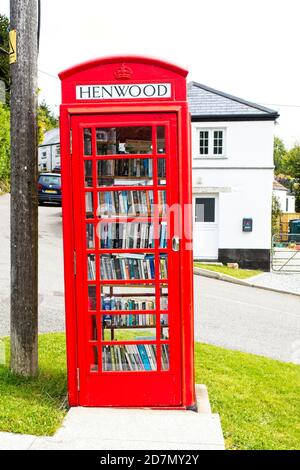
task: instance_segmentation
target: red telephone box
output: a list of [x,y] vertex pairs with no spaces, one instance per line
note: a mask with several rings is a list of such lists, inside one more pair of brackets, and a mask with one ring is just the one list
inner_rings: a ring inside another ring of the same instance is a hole
[[62,104],[60,109],[63,200],[63,218],[66,324],[69,402],[73,406],[107,406],[191,408],[195,407],[193,332],[193,281],[191,235],[191,180],[190,125],[186,89],[186,70],[162,61],[143,57],[114,57],[93,60],[68,69],[59,75],[62,82]]

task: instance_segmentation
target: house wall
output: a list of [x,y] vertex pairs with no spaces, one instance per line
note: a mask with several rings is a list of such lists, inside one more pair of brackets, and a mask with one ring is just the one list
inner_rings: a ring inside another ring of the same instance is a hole
[[[269,270],[269,265],[271,242],[271,215],[273,172],[273,131],[274,123],[270,121],[243,121],[237,122],[192,123],[193,147],[193,194],[218,194],[219,215],[218,226],[218,259],[223,262],[238,261],[241,266],[253,268],[258,267]],[[207,128],[226,128],[225,142],[226,148],[224,157],[199,158],[197,128]],[[242,218],[253,218],[253,232],[242,232]],[[198,238],[194,235],[194,245]]]
[[49,145],[39,146],[38,151],[38,167],[39,171],[50,171],[57,166],[60,166],[60,153],[58,148],[60,144],[53,144]]

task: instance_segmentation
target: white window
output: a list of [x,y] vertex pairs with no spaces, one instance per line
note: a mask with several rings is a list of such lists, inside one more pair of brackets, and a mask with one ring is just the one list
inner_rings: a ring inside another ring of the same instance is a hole
[[202,128],[204,129],[198,129],[198,141],[199,145],[198,150],[200,157],[208,158],[215,157],[225,157],[225,129],[216,128],[212,129]]

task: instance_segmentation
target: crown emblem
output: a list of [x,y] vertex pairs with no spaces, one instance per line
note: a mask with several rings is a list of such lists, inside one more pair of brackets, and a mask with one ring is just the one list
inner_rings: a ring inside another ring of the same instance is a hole
[[118,79],[129,79],[131,78],[133,73],[132,69],[128,66],[124,65],[126,64],[124,62],[114,73],[115,78]]

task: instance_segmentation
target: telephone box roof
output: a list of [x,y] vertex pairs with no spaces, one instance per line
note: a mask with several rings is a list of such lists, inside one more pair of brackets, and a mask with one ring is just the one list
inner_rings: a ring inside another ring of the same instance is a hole
[[123,62],[126,63],[132,63],[150,65],[154,65],[166,69],[185,77],[187,76],[188,72],[187,70],[179,66],[162,60],[157,58],[138,56],[132,55],[134,56],[112,56],[94,59],[78,64],[59,73],[58,75],[61,80],[63,80],[81,71],[98,66]]

